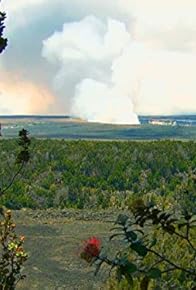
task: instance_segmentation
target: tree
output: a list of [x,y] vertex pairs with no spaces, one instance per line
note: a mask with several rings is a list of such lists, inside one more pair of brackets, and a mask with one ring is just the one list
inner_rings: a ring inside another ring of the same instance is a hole
[[6,14],[5,13],[0,11],[0,53],[2,53],[2,51],[6,48],[7,44],[7,39],[3,37],[3,31],[5,27],[4,23],[6,16]]
[[[11,212],[10,210],[6,210],[2,207],[0,207],[0,289],[4,290],[8,289],[11,290],[15,289],[19,281],[25,278],[25,275],[22,274],[23,265],[27,259],[28,256],[23,247],[24,241],[24,236],[18,236],[15,230],[16,225],[13,221]],[[10,180],[10,181],[4,188],[0,189],[0,198],[7,193],[7,192],[14,183],[16,179],[21,173],[25,165],[29,160],[30,155],[29,152],[29,146],[31,142],[28,136],[28,132],[23,128],[19,133],[19,137],[18,144],[20,148],[19,152],[16,156],[15,162],[17,163],[18,169],[13,175]]]

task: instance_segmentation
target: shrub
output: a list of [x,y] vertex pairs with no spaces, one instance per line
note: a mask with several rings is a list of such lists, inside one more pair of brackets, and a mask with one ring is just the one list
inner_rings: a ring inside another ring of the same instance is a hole
[[143,290],[154,289],[181,289],[185,290],[196,289],[196,250],[195,237],[196,217],[186,211],[173,213],[164,211],[160,209],[153,203],[145,204],[142,199],[137,199],[132,205],[130,215],[120,214],[116,221],[115,226],[112,230],[114,231],[108,242],[112,244],[112,240],[120,237],[118,252],[112,258],[100,251],[100,241],[98,244],[98,238],[92,238],[88,240],[81,254],[81,258],[85,259],[88,262],[95,265],[95,275],[99,272],[100,268],[104,265],[108,265],[112,277],[107,284],[108,289],[139,289]]
[[0,220],[0,255],[1,253],[0,260],[0,289],[4,290],[8,289],[10,290],[15,289],[16,285],[20,280],[25,278],[25,275],[22,274],[22,267],[28,256],[23,247],[24,240],[24,236],[17,236],[15,229],[16,225],[14,224],[10,210],[1,213],[2,217]]

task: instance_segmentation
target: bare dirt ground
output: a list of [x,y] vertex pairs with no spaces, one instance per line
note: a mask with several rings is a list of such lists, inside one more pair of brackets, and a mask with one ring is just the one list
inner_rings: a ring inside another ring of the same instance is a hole
[[14,218],[17,225],[17,233],[25,235],[26,239],[25,244],[25,248],[29,254],[29,258],[25,265],[24,272],[27,276],[25,280],[19,283],[18,289],[25,290],[37,289],[41,290],[48,289],[46,290],[81,289],[86,290],[97,289],[101,289],[107,276],[107,272],[105,268],[95,277],[93,273],[93,267],[89,267],[87,263],[79,258],[79,254],[83,241],[92,236],[96,236],[102,239],[104,245],[108,245],[109,231],[113,225],[112,223],[116,218],[118,213],[110,211],[106,211],[94,212],[92,211],[60,210],[34,211],[28,210],[14,211]]

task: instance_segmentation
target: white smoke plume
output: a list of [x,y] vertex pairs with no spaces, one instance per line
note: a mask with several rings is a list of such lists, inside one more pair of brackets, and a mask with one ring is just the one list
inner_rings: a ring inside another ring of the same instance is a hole
[[[99,0],[51,0],[14,0],[8,1],[2,0],[2,10],[7,11],[6,33],[9,40],[9,45],[0,59],[0,98],[7,101],[0,102],[0,113],[7,112],[23,113],[30,113],[44,112],[48,114],[76,114],[91,121],[125,123],[138,123],[137,114],[165,114],[196,113],[196,107],[196,0],[190,0]],[[15,93],[13,81],[3,78],[6,72],[13,77],[20,74],[24,90],[20,101],[18,99],[20,94]],[[31,87],[36,87],[36,102],[29,96]],[[19,104],[21,100],[22,106],[12,106],[12,104]],[[9,91],[9,102],[7,96]]]
[[131,94],[132,87],[126,92],[118,86],[118,80],[114,82],[112,80],[113,71],[112,66],[114,62],[123,52],[125,48],[131,43],[131,39],[130,35],[127,31],[125,25],[117,20],[109,19],[106,23],[93,16],[89,16],[78,22],[68,24],[64,24],[62,32],[56,32],[51,37],[44,41],[43,48],[43,54],[49,61],[59,65],[60,68],[55,79],[55,87],[62,86],[71,73],[71,78],[75,80],[74,87],[75,85],[74,95],[71,99],[71,113],[86,120],[91,121],[107,123],[130,124],[138,124],[139,120],[134,110]]
[[85,79],[77,86],[72,109],[73,113],[74,114],[82,118],[92,122],[108,123],[119,124],[137,124],[139,123],[137,115],[134,113],[133,106],[131,98],[127,95],[123,95],[121,90],[117,87],[112,85],[112,86],[90,79]]
[[[54,86],[61,91],[64,87],[67,93],[65,84],[71,81],[73,89],[68,97],[70,101],[70,109],[71,113],[87,120],[109,123],[130,124],[139,124],[137,114],[171,114],[196,112],[196,56],[195,52],[196,44],[195,40],[190,38],[191,33],[177,37],[179,29],[176,23],[181,15],[180,12],[174,19],[168,16],[168,22],[171,26],[170,32],[164,33],[168,28],[163,25],[162,18],[159,19],[148,13],[154,23],[150,29],[145,16],[139,10],[133,32],[128,31],[125,23],[112,19],[105,21],[93,16],[89,16],[77,22],[65,23],[62,31],[56,32],[43,43],[43,56],[59,68],[54,81]],[[159,23],[160,36],[154,38],[156,23]],[[188,31],[195,28],[184,25]],[[149,37],[144,38],[144,30]],[[146,21],[146,25],[142,25],[142,21]]]

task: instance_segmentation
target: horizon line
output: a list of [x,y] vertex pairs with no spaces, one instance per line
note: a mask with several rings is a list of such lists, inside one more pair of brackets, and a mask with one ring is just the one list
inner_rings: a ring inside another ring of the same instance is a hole
[[[75,116],[65,114],[0,114],[0,118],[31,118],[29,117],[36,118],[54,118],[77,119],[82,119],[82,118]],[[138,114],[138,117],[173,117],[188,116],[186,117],[196,116],[196,112],[194,113],[187,113],[169,114],[145,114],[147,115],[142,114]]]

